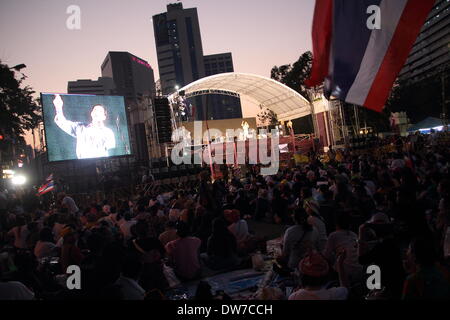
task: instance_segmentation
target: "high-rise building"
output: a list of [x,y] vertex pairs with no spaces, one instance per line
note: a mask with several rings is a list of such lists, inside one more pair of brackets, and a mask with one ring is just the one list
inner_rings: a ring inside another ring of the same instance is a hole
[[410,53],[409,57],[403,69],[399,75],[399,80],[406,81],[417,82],[437,72],[442,72],[449,67],[450,63],[450,0],[437,0],[415,43],[413,48]]
[[127,52],[109,52],[106,57],[101,67],[103,77],[108,77],[112,78],[115,86],[114,94],[124,96],[127,112],[130,131],[131,141],[136,159],[145,161],[149,160],[148,137],[150,134],[146,128],[152,121],[152,102],[156,92],[153,70],[148,62]]
[[154,34],[155,38],[162,94],[167,95],[188,84],[205,76],[202,43],[198,16],[196,8],[183,9],[182,3],[176,3],[167,5],[167,12],[153,16]]
[[[242,118],[242,112],[240,98],[224,95],[213,94],[207,96],[206,100],[208,107],[208,112],[207,116],[208,120],[218,120],[238,118]],[[206,76],[209,76],[222,73],[234,72],[232,53],[221,53],[204,56],[205,72]],[[198,118],[205,118],[203,116]]]
[[153,97],[156,91],[155,86],[154,73],[152,67],[144,60],[133,55],[128,52],[109,52],[101,66],[102,76],[112,78],[114,82],[116,94],[122,95],[126,98],[134,98],[140,96],[146,96]]
[[110,95],[114,94],[114,90],[115,88],[114,83],[112,78],[106,77],[99,77],[98,80],[83,79],[75,81],[68,81],[68,87],[67,92],[70,94],[82,94],[103,95]]
[[209,76],[222,73],[230,72],[234,72],[234,69],[232,55],[231,53],[222,53],[218,54],[204,55],[205,72],[205,76]]
[[[182,3],[167,4],[167,12],[153,16],[154,31],[158,61],[161,91],[162,95],[169,95],[178,89],[206,76],[227,72],[234,72],[231,52],[204,56],[198,16],[196,8],[184,9]],[[223,95],[207,95],[207,96],[188,99],[194,107],[196,120],[215,119],[242,118],[240,99]]]

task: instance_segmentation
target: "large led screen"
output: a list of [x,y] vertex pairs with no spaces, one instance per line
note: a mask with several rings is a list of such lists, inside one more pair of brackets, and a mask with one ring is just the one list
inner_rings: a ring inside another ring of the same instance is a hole
[[41,98],[43,109],[44,125],[49,162],[57,161],[99,158],[130,155],[131,151],[124,101],[122,96],[104,96],[42,93]]

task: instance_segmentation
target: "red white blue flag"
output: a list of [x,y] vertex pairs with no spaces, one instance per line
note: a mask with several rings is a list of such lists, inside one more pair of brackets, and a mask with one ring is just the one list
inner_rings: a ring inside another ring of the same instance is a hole
[[381,112],[388,98],[393,85],[407,58],[434,4],[436,0],[316,0],[312,34],[313,40],[313,66],[310,79],[305,83],[309,86],[318,86],[324,81],[325,93],[350,103],[366,107],[376,111]]
[[53,180],[49,180],[51,181],[48,181],[38,189],[37,195],[40,196],[41,196],[53,190],[54,190],[54,184]]

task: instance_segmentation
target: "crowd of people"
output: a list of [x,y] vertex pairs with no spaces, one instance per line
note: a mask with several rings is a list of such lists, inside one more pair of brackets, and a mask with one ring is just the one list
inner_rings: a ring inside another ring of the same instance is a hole
[[[280,236],[282,246],[273,259],[272,271],[293,281],[295,289],[287,290],[276,285],[262,289],[254,297],[258,299],[320,300],[373,299],[448,299],[450,295],[449,250],[450,204],[449,145],[436,143],[436,134],[408,139],[405,144],[397,144],[392,152],[381,154],[354,152],[350,148],[337,152],[330,148],[325,161],[313,155],[308,163],[286,166],[273,176],[261,176],[257,166],[250,166],[243,177],[231,176],[226,180],[219,178],[212,181],[208,170],[200,173],[196,186],[181,186],[169,193],[141,191],[131,198],[80,206],[66,193],[58,193],[51,207],[38,206],[24,210],[25,205],[2,190],[0,194],[0,211],[2,232],[0,262],[0,299],[124,299],[129,300],[164,299],[169,288],[198,281],[197,295],[192,299],[216,299],[215,294],[202,279],[205,275],[252,267],[251,255],[258,251],[265,255],[267,239],[258,233],[258,224],[287,226]],[[66,285],[68,266],[79,265],[81,272],[81,290],[69,290]],[[368,266],[375,266],[381,273],[379,286],[368,288]]]

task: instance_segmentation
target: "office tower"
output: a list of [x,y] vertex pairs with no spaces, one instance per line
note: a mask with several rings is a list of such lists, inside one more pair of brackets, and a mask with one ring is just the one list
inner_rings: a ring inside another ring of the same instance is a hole
[[446,69],[450,69],[450,0],[437,0],[415,43],[407,61],[404,67],[399,75],[399,79],[403,81],[409,81],[413,83],[417,82],[433,74],[442,72]]
[[110,95],[114,94],[114,83],[112,78],[106,77],[99,77],[98,80],[80,79],[82,80],[70,81],[68,83],[68,87],[67,92],[70,94],[81,94],[104,95]]
[[199,22],[196,8],[183,9],[182,3],[176,3],[167,5],[167,12],[153,16],[153,23],[161,85],[162,94],[167,95],[188,84],[201,78],[205,75],[203,59],[203,53]]
[[146,129],[146,125],[148,126],[152,122],[151,104],[156,93],[153,68],[144,60],[127,52],[109,52],[106,57],[101,67],[102,76],[112,78],[115,86],[114,94],[124,96],[126,105],[129,125],[131,133],[131,140],[135,157],[139,160],[146,161],[149,159],[149,154],[147,138],[149,134]]
[[[206,101],[208,105],[207,112],[207,120],[218,120],[238,118],[242,118],[242,112],[240,98],[230,96],[213,94],[215,95],[207,95]],[[234,72],[232,53],[219,53],[221,54],[204,55],[205,72],[206,76],[211,76],[217,74],[230,72]]]
[[126,98],[134,98],[140,96],[148,96],[153,97],[155,94],[155,85],[153,69],[151,67],[146,61],[127,52],[109,52],[106,57],[101,67],[102,75],[104,77],[110,77],[114,80],[116,94],[122,95]]
[[204,55],[205,72],[205,76],[209,76],[222,73],[230,72],[234,72],[233,61],[231,53],[222,53],[218,54]]

